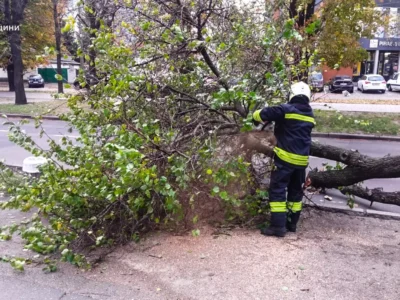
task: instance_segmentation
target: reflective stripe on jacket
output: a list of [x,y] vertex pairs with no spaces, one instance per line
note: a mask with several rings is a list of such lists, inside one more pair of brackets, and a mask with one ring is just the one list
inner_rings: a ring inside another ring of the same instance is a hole
[[274,150],[277,160],[294,167],[299,168],[306,168],[308,165],[311,142],[311,131],[315,125],[315,121],[312,109],[308,103],[302,102],[302,99],[293,98],[289,104],[285,104],[278,106],[265,108],[260,112],[260,116],[263,121],[275,121],[275,135],[277,140],[277,144]]

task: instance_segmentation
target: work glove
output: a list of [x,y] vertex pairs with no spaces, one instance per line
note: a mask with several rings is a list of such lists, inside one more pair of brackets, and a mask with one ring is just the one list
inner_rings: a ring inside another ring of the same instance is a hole
[[258,110],[253,113],[253,120],[252,120],[254,125],[257,127],[261,124],[264,123],[262,119],[261,118],[261,114],[260,116],[261,110]]

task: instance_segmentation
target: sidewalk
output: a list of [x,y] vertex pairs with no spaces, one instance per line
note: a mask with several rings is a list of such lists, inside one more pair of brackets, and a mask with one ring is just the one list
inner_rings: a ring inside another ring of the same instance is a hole
[[[299,232],[280,239],[261,236],[257,230],[239,228],[232,230],[199,225],[200,237],[192,237],[189,232],[182,235],[154,232],[137,244],[133,243],[117,249],[105,258],[104,262],[91,271],[83,272],[68,264],[61,264],[58,273],[44,274],[41,270],[43,266],[27,266],[24,273],[16,273],[7,263],[0,264],[0,300],[16,299],[21,300],[58,299],[67,300],[106,299],[111,300],[144,299],[199,299],[203,300],[248,299],[301,299],[350,299],[354,300],[381,299],[397,300],[400,293],[400,278],[397,273],[400,268],[400,253],[398,249],[400,241],[400,222],[360,217],[356,217],[313,210],[305,210],[303,215]],[[20,239],[0,243],[1,255],[34,256],[32,251],[23,252]],[[16,212],[0,211],[1,225],[22,218],[22,214]]]
[[366,112],[387,113],[400,113],[400,105],[390,105],[368,104],[353,104],[331,103],[311,103],[312,108],[315,110],[335,110],[339,111],[360,112]]
[[[27,93],[30,92],[49,93],[57,93],[58,91],[58,84],[56,83],[46,83],[44,88],[38,88],[40,87],[33,88],[29,88],[27,83],[25,81],[24,86],[25,86],[25,90]],[[9,91],[9,87],[7,82],[0,82],[0,92],[7,92]],[[75,92],[76,91],[72,85],[71,83],[71,88],[65,88],[65,85],[64,88],[64,92],[67,93]]]

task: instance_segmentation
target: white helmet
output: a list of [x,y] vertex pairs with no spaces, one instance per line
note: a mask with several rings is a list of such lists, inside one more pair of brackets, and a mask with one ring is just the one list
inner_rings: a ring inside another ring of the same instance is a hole
[[292,85],[290,90],[289,101],[296,96],[303,95],[307,97],[309,101],[311,98],[311,90],[308,84],[307,84],[303,82],[297,82]]

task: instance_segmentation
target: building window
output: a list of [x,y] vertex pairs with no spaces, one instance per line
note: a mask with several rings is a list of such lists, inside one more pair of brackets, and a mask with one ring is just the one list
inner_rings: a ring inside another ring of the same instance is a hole
[[394,52],[389,52],[381,51],[379,55],[378,73],[386,77],[391,77],[395,74],[394,73],[398,72],[399,60],[399,53],[398,51]]

